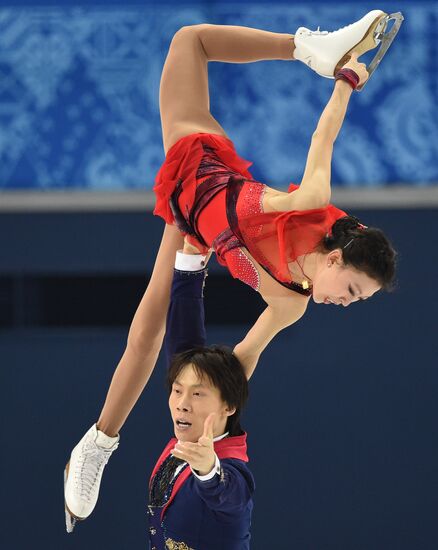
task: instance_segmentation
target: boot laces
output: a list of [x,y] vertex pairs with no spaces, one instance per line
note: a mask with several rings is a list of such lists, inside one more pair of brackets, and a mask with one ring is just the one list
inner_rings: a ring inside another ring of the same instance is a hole
[[332,35],[342,31],[347,28],[353,25],[351,24],[349,24],[334,31],[328,32],[330,31],[321,31],[319,25],[316,31],[311,31],[310,30],[309,35],[315,35],[319,36],[331,34]]
[[85,443],[78,461],[75,473],[75,487],[80,498],[89,502],[96,492],[97,486],[96,482],[101,474],[111,455],[118,445],[116,444],[110,449],[105,449],[98,446],[92,440]]
[[346,29],[353,25],[351,24],[344,26],[340,28],[335,31],[334,31],[330,34],[335,34],[344,30],[345,29]]

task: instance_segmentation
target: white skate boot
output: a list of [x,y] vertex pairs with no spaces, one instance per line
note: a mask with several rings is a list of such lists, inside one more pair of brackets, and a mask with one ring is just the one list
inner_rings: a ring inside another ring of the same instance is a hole
[[[402,13],[397,13],[389,15],[380,10],[373,10],[365,15],[361,20],[333,32],[321,31],[314,31],[301,27],[297,30],[294,39],[295,45],[294,58],[306,64],[313,70],[323,77],[334,78],[335,72],[343,66],[349,59],[351,52],[356,51],[359,56],[374,48],[382,41],[382,46],[373,60],[367,68],[370,76],[388,49],[398,31],[403,20]],[[394,24],[390,32],[385,34],[387,24],[394,19]]]
[[65,511],[67,532],[72,532],[77,520],[84,520],[91,514],[97,502],[103,471],[113,451],[117,449],[119,442],[119,436],[109,437],[97,429],[95,423],[88,431],[72,451],[70,459],[66,466],[64,473],[64,483]]

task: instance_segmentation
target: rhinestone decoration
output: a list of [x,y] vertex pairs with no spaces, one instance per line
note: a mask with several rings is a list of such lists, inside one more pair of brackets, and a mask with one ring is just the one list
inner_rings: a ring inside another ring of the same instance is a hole
[[[236,207],[238,218],[241,219],[262,213],[263,213],[263,197],[267,186],[259,182],[251,181],[247,181],[241,191]],[[250,237],[257,237],[260,233],[262,229],[262,225],[256,225],[247,229],[247,232]]]
[[[150,505],[149,510],[151,510],[151,506],[163,506],[169,499],[175,482],[178,476],[175,476],[175,471],[184,461],[170,454],[162,464],[154,477],[150,491],[149,499]],[[181,472],[188,466],[186,463]]]
[[244,253],[241,248],[235,248],[227,253],[225,258],[230,271],[233,277],[237,278],[254,289],[255,291],[259,291],[260,285],[260,276],[254,264]]

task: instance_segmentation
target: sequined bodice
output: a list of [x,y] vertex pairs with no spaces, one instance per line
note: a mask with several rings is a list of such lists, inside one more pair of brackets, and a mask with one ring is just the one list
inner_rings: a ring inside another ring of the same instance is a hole
[[169,499],[175,482],[178,476],[175,474],[182,472],[187,466],[187,464],[172,455],[166,458],[153,479],[149,494],[149,502],[151,506],[164,506]]

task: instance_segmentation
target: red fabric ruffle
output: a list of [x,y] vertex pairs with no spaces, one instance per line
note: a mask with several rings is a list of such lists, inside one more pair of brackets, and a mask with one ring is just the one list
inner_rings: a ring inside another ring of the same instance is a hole
[[153,190],[156,195],[156,205],[153,213],[163,218],[169,224],[174,223],[174,218],[169,205],[169,199],[179,179],[183,180],[185,201],[189,206],[193,205],[197,183],[196,178],[198,168],[204,153],[202,143],[206,144],[215,149],[216,153],[226,166],[239,173],[247,179],[253,179],[248,169],[253,163],[242,158],[237,155],[232,141],[220,135],[204,133],[196,133],[184,137],[179,140],[168,150],[165,161],[157,173]]

